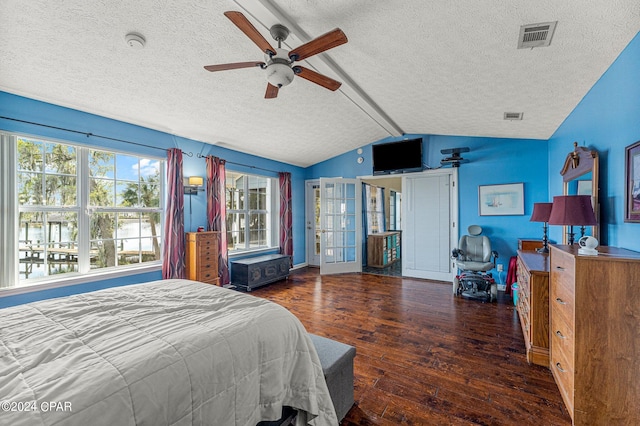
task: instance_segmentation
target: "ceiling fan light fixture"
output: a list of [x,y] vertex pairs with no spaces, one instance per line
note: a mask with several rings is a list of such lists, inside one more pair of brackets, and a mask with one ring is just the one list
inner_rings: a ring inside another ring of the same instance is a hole
[[286,64],[282,63],[271,63],[267,68],[267,81],[271,84],[277,87],[281,87],[286,86],[291,83],[294,77],[294,72],[290,66]]

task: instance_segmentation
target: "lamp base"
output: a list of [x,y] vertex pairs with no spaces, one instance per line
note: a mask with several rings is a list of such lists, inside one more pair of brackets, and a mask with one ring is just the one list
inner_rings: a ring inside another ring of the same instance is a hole
[[544,246],[536,250],[536,252],[544,254],[549,253],[549,249],[548,246]]

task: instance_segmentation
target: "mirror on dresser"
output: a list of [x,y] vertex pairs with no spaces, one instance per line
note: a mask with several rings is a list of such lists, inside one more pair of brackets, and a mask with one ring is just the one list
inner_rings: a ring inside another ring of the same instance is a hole
[[[563,195],[590,195],[592,200],[592,205],[598,225],[586,227],[585,234],[600,239],[598,187],[598,175],[599,161],[598,152],[584,147],[578,146],[578,142],[574,142],[574,150],[569,153],[566,158],[562,169],[560,173],[563,178]],[[563,244],[567,244],[567,227],[563,227]]]

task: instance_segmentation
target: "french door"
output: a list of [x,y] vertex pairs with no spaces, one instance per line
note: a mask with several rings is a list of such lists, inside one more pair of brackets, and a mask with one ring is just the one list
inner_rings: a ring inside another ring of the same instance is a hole
[[329,178],[320,178],[320,274],[330,274],[354,272],[361,272],[362,268],[362,210],[361,181],[357,179]]

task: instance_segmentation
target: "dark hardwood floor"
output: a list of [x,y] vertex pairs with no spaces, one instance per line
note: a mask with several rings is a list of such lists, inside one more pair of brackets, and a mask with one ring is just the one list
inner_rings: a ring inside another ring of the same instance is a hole
[[286,307],[298,317],[309,332],[347,343],[356,347],[357,353],[354,363],[355,404],[341,425],[570,425],[571,420],[564,406],[558,389],[548,368],[527,364],[521,328],[511,299],[500,292],[498,303],[486,303],[453,297],[450,283],[364,274],[349,274],[321,277],[316,268],[305,268],[293,272],[287,281],[282,281],[251,291],[252,295],[269,299]]

